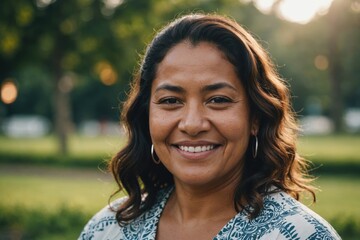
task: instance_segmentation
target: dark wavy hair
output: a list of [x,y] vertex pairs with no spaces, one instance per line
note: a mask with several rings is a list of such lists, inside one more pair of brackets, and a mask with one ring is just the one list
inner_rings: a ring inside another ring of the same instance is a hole
[[307,162],[296,153],[296,142],[298,127],[290,103],[289,91],[285,83],[279,76],[267,53],[251,35],[235,21],[224,16],[201,14],[192,14],[178,18],[163,28],[154,38],[148,46],[139,70],[133,80],[130,93],[128,99],[123,106],[122,120],[128,134],[128,141],[124,148],[113,157],[109,165],[119,188],[116,193],[125,190],[129,196],[127,200],[116,213],[116,217],[119,224],[125,224],[148,210],[154,205],[157,193],[161,189],[174,185],[172,174],[161,164],[157,165],[153,162],[150,154],[151,142],[149,130],[149,105],[152,81],[154,80],[158,66],[170,49],[181,42],[188,41],[194,45],[203,42],[208,42],[213,44],[224,53],[227,58],[234,66],[239,78],[246,90],[249,100],[251,115],[259,121],[258,137],[259,147],[257,156],[253,158],[251,151],[252,143],[248,145],[247,155],[244,165],[243,174],[239,175],[238,183],[234,195],[234,206],[237,211],[244,209],[248,212],[251,218],[257,217],[263,206],[263,196],[273,192],[283,190],[298,200],[301,192],[306,191],[310,192],[315,202],[315,196],[313,188],[309,185],[311,178],[306,174]]

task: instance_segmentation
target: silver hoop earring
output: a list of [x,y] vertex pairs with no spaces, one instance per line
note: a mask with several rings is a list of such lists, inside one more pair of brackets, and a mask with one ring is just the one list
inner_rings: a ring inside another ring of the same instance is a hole
[[257,156],[258,150],[258,140],[257,135],[254,135],[255,139],[255,144],[252,152],[254,160]]
[[159,160],[161,159],[157,159],[157,161],[154,155],[154,147],[152,143],[151,148],[151,156],[154,163],[158,165],[158,163],[159,165],[161,161]]

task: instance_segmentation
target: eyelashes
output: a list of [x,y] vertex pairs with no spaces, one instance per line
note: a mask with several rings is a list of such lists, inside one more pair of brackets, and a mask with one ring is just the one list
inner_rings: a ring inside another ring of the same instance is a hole
[[168,105],[181,104],[181,101],[178,99],[174,97],[165,97],[167,98],[162,98],[157,101],[156,104],[164,104]]
[[[216,105],[221,105],[228,104],[236,102],[235,101],[228,97],[224,96],[216,96],[209,98],[206,102],[205,100],[205,104]],[[165,98],[160,98],[158,101],[154,102],[155,104],[166,105],[179,105],[183,104],[183,101],[180,99],[176,97],[163,97]]]
[[221,96],[214,96],[216,97],[212,97],[208,102],[209,103],[219,104],[230,103],[234,102],[233,100],[227,97]]

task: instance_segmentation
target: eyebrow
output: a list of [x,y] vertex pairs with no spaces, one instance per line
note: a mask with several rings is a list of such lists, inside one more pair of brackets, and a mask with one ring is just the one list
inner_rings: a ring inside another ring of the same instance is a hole
[[165,90],[178,93],[184,93],[185,91],[185,89],[179,86],[168,84],[164,84],[160,85],[160,86],[156,88],[155,92],[157,92],[161,90]]
[[229,88],[235,91],[237,91],[237,89],[230,84],[229,84],[225,82],[219,82],[221,83],[210,84],[212,85],[207,85],[202,88],[202,92],[208,92],[218,90],[224,88]]
[[[217,90],[224,88],[228,88],[236,91],[238,90],[230,84],[229,84],[225,82],[219,82],[221,83],[217,83],[204,86],[201,90],[203,92],[209,92]],[[168,84],[163,84],[156,88],[155,92],[162,91],[160,90],[165,90],[178,93],[182,93],[186,92],[185,89],[179,86]]]

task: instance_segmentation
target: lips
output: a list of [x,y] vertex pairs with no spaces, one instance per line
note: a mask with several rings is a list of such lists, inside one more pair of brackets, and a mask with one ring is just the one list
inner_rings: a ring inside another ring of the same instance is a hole
[[191,156],[195,154],[201,156],[207,153],[209,153],[220,146],[222,145],[213,141],[199,140],[201,141],[180,141],[173,144],[172,145],[178,149],[181,153]]

